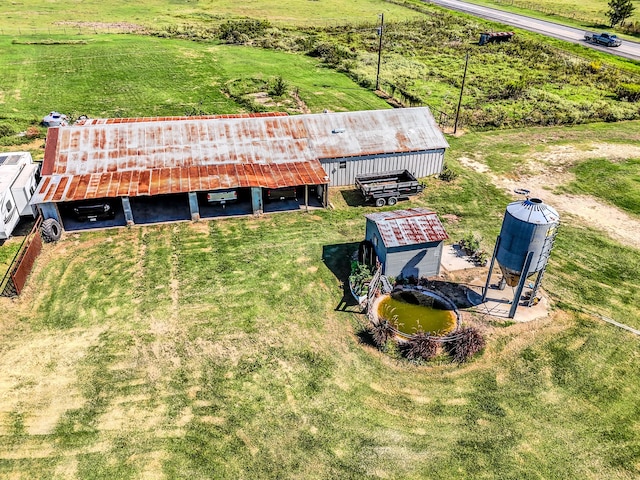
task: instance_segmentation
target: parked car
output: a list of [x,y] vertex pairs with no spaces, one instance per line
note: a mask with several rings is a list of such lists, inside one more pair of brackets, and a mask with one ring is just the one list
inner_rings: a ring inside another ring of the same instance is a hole
[[238,193],[236,189],[226,189],[213,191],[207,193],[207,202],[211,204],[219,204],[224,207],[226,203],[231,203],[237,201],[238,197]]
[[116,214],[114,205],[110,200],[102,199],[97,199],[95,200],[91,200],[73,203],[70,208],[72,216],[80,221],[93,221],[110,219],[114,219]]
[[51,127],[66,126],[68,125],[68,117],[65,115],[56,111],[52,111],[47,115],[43,118],[42,124],[47,127]]

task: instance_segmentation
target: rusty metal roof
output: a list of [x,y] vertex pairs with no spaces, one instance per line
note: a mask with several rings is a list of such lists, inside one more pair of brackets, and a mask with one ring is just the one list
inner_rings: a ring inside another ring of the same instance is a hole
[[287,112],[258,112],[254,113],[232,114],[207,115],[197,116],[176,116],[154,117],[119,118],[95,119],[84,118],[77,121],[73,124],[78,126],[87,125],[100,125],[124,123],[145,122],[163,122],[200,119],[214,119],[237,118],[254,118],[278,116],[287,116]]
[[405,210],[399,210],[375,213],[366,215],[367,218],[375,223],[379,231],[386,248],[436,242],[448,239],[449,237],[446,232],[436,213],[424,208],[412,208]]
[[274,188],[278,186],[326,184],[328,179],[318,160],[328,158],[430,150],[446,148],[448,144],[438,129],[428,109],[424,108],[299,115],[261,114],[222,115],[203,117],[180,117],[84,120],[82,124],[48,129],[41,181],[31,203],[55,202],[107,197],[149,195],[240,187]]
[[304,115],[304,124],[308,132],[312,149],[320,159],[413,152],[443,149],[448,148],[448,144],[427,107],[414,108],[348,112]]

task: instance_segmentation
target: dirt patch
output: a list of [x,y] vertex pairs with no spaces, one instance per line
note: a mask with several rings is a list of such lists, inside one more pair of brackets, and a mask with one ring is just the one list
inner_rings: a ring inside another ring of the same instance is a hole
[[[22,340],[17,343],[7,342],[0,360],[0,371],[9,372],[0,379],[0,411],[4,417],[10,413],[18,413],[22,415],[25,428],[30,435],[50,434],[63,414],[70,409],[79,408],[84,402],[84,396],[74,387],[78,384],[77,365],[87,353],[90,347],[97,344],[100,334],[104,331],[104,327],[96,327],[92,329],[72,330],[52,334],[44,333],[32,334],[28,340]],[[8,434],[4,431],[11,422],[6,418],[0,420],[1,434]]]
[[490,173],[487,166],[479,161],[465,157],[460,159],[462,164],[476,171],[488,174],[495,185],[512,193],[517,189],[523,188],[529,190],[530,196],[539,198],[556,209],[561,215],[561,222],[574,222],[603,231],[620,243],[640,249],[640,221],[618,208],[590,196],[554,193],[558,189],[572,180],[573,176],[568,168],[582,161],[592,158],[605,158],[611,162],[640,157],[640,146],[597,143],[582,149],[567,145],[550,147],[545,151],[533,155],[523,170],[528,173],[522,173],[514,178],[507,178]]
[[139,34],[147,32],[147,28],[141,25],[125,22],[91,22],[69,21],[61,21],[53,23],[56,25],[67,26],[80,29],[90,29],[96,31],[101,31],[125,33],[137,33]]

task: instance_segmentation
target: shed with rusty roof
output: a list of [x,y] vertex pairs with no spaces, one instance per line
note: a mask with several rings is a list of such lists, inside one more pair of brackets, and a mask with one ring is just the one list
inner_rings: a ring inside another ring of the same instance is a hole
[[375,213],[366,215],[366,229],[365,238],[373,247],[383,269],[383,274],[394,277],[415,278],[434,276],[439,274],[444,240],[449,238],[436,213],[424,208],[412,208],[408,209]]

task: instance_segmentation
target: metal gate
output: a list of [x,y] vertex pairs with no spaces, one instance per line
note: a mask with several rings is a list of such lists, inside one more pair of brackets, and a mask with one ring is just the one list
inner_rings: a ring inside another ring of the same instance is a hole
[[31,231],[27,236],[17,253],[2,282],[2,296],[13,297],[18,296],[24,288],[28,277],[31,272],[36,259],[42,250],[42,240],[40,232],[40,226],[43,218],[39,215]]

